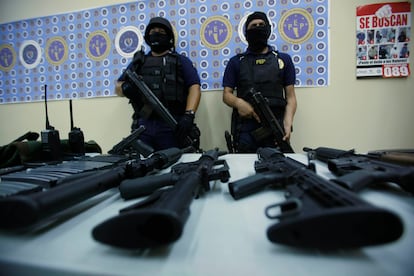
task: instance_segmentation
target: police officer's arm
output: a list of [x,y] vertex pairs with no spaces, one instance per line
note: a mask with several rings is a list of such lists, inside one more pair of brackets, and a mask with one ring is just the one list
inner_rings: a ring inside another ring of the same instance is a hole
[[297,102],[295,93],[295,89],[294,85],[289,85],[285,87],[285,92],[287,104],[285,109],[284,120],[284,125],[285,135],[283,138],[283,140],[289,141],[291,134],[294,116],[296,111],[297,106]]
[[254,109],[249,103],[233,94],[233,88],[229,87],[224,87],[223,94],[223,102],[230,107],[235,108],[237,109],[239,114],[241,117],[250,118],[254,118],[259,122],[260,122],[260,118],[259,117],[254,111]]
[[123,81],[116,81],[115,86],[115,92],[118,96],[122,97],[126,96],[123,94],[122,85],[125,82]]
[[189,87],[189,88],[187,100],[186,105],[186,111],[191,110],[195,112],[197,111],[200,101],[201,96],[201,92],[200,85],[198,84],[194,84]]

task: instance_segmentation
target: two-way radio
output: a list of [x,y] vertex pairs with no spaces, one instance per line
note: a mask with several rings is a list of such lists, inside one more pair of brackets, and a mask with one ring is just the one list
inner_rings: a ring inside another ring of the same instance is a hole
[[70,114],[71,130],[68,135],[69,141],[68,140],[70,150],[72,154],[77,155],[84,155],[85,153],[84,135],[81,129],[76,127],[74,127],[73,119],[72,100],[71,98],[69,102],[70,110]]
[[56,161],[62,159],[62,155],[60,139],[59,132],[54,127],[50,125],[48,116],[47,101],[47,85],[44,86],[45,98],[45,102],[46,124],[46,129],[41,132],[41,136],[42,152],[43,156],[46,161]]

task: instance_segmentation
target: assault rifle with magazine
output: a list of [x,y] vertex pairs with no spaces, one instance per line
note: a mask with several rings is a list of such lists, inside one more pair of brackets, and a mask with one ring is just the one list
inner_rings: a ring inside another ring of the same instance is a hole
[[[177,121],[163,104],[154,94],[151,90],[145,83],[142,77],[132,70],[127,68],[125,72],[126,77],[137,87],[143,98],[146,103],[145,108],[143,108],[141,112],[145,112],[150,113],[154,111],[157,115],[161,117],[168,126],[174,130],[177,128]],[[199,137],[200,135],[198,127],[194,124],[192,134],[193,135],[185,137],[185,141],[182,141],[184,147],[192,146],[195,150],[199,151]],[[144,114],[144,117],[148,115]]]
[[[252,99],[254,111],[258,114],[262,126],[255,130],[251,132],[252,135],[257,142],[262,142],[260,141],[266,140],[270,137],[275,141],[275,145],[284,153],[295,153],[289,142],[284,140],[285,132],[275,115],[271,109],[267,98],[264,97],[261,92],[257,92],[253,87],[249,92],[249,97]],[[225,131],[225,138],[227,147],[230,153],[234,153],[236,149],[232,135],[227,131]]]
[[181,237],[185,224],[190,214],[190,206],[193,199],[210,190],[210,181],[217,180],[227,182],[230,176],[228,166],[225,160],[217,159],[226,153],[215,149],[205,152],[197,161],[180,163],[173,166],[170,173],[149,176],[121,183],[120,189],[122,198],[129,199],[146,195],[150,195],[149,197],[120,211],[119,215],[112,217],[96,226],[92,232],[94,239],[105,244],[122,248],[137,249],[152,248],[167,245],[177,240]]
[[262,93],[253,89],[250,93],[254,103],[254,110],[258,115],[263,126],[253,132],[255,139],[259,141],[267,137],[272,136],[276,142],[281,151],[285,153],[295,153],[289,142],[282,139],[284,138],[285,132],[283,128],[280,124],[278,120],[270,108],[268,101],[262,94]]
[[343,150],[325,147],[320,147],[313,149],[305,147],[303,150],[318,160],[327,163],[328,169],[338,177],[331,180],[349,190],[358,191],[372,184],[378,184],[388,182],[395,183],[402,189],[412,194],[414,193],[414,167],[409,161],[414,158],[414,151],[403,150],[391,151],[373,151],[366,155],[360,154],[356,154],[354,150]]
[[20,195],[13,195],[8,197],[0,198],[0,228],[11,229],[30,226],[59,212],[69,208],[76,204],[110,189],[118,186],[123,179],[141,177],[152,171],[159,169],[165,169],[178,161],[184,151],[177,148],[171,148],[153,153],[149,158],[143,159],[134,159],[121,162],[114,165],[109,168],[81,173],[68,178],[64,178],[59,182],[55,183],[55,187],[43,191]]
[[283,202],[271,205],[266,208],[265,213],[268,218],[280,220],[267,229],[267,237],[272,242],[296,247],[328,250],[354,248],[365,246],[382,244],[394,241],[401,237],[403,230],[403,224],[400,217],[392,211],[372,205],[355,194],[326,179],[319,176],[309,167],[291,158],[285,156],[279,151],[273,148],[258,148],[258,159],[255,163],[256,174],[233,182],[229,183],[229,190],[234,199],[240,199],[269,187],[284,189],[287,200]]

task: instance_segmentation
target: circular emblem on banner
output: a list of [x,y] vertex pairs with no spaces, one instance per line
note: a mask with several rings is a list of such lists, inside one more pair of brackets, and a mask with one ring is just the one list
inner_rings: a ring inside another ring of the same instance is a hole
[[99,30],[100,31],[95,31],[91,33],[88,37],[86,44],[87,55],[88,55],[90,59],[97,61],[100,61],[104,59],[108,56],[110,52],[110,48],[111,44],[110,39],[107,33],[103,31]]
[[117,34],[115,38],[115,47],[118,53],[122,56],[126,58],[131,58],[136,51],[140,49],[144,41],[142,33],[136,27],[132,26],[128,26],[123,28],[117,33]]
[[278,25],[279,32],[283,40],[290,43],[296,44],[300,44],[304,42],[310,38],[314,30],[314,23],[313,19],[311,15],[307,10],[299,8],[295,8],[284,13],[281,18]]
[[68,47],[67,43],[64,38],[57,36],[58,37],[53,37],[48,40],[46,46],[46,58],[49,63],[56,66],[60,65],[65,62],[68,56]]
[[16,62],[16,53],[12,46],[8,44],[2,44],[4,45],[0,45],[0,70],[7,72],[11,70],[14,66]]
[[[248,43],[245,37],[244,28],[246,21],[247,21],[247,17],[254,12],[251,12],[242,17],[239,23],[238,28],[238,34],[240,39],[244,44],[248,45]],[[273,31],[273,24],[271,24],[271,34]],[[269,23],[270,22],[272,22],[269,18],[268,16]]]
[[40,63],[41,59],[41,48],[39,44],[36,41],[32,40],[25,40],[20,47],[19,52],[19,58],[23,66],[28,69],[32,69],[34,68]]
[[207,47],[214,50],[223,48],[231,40],[232,32],[231,25],[227,18],[220,16],[212,16],[203,22],[200,33],[202,43]]

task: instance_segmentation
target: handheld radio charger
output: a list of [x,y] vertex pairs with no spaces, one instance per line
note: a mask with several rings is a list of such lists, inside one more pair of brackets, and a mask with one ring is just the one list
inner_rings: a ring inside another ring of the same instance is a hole
[[44,86],[45,94],[45,102],[46,124],[46,129],[41,132],[41,138],[42,152],[43,158],[47,161],[56,161],[62,159],[62,155],[60,139],[59,132],[54,127],[50,125],[48,116],[47,101],[47,85]]
[[76,127],[74,127],[73,119],[72,100],[71,98],[69,102],[70,108],[70,112],[71,130],[68,135],[69,141],[68,140],[70,150],[72,154],[79,156],[84,155],[85,153],[84,135],[81,129]]

